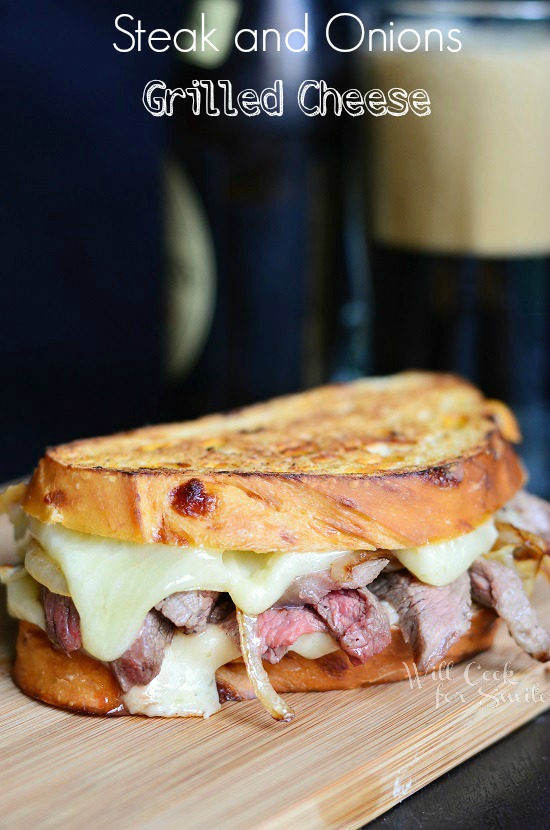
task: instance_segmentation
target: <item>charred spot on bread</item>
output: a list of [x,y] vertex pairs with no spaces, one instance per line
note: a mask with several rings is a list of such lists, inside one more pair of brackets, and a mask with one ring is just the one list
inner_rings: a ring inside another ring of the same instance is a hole
[[176,512],[186,516],[197,517],[203,517],[210,513],[215,509],[216,503],[216,497],[208,493],[205,488],[203,483],[199,479],[193,478],[186,483],[178,486],[171,491],[169,495],[171,505]]
[[219,699],[222,704],[226,702],[238,701],[243,699],[243,694],[227,683],[218,681],[217,684]]
[[453,464],[429,468],[419,473],[420,477],[428,483],[438,487],[455,487],[463,480],[463,469],[461,463],[453,463]]
[[44,502],[55,507],[59,507],[63,506],[67,504],[67,497],[65,493],[62,489],[56,489],[46,493],[44,497]]

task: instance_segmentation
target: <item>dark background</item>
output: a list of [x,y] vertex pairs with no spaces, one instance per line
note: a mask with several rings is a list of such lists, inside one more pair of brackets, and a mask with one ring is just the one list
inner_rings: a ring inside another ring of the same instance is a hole
[[[0,238],[2,253],[0,319],[0,481],[28,473],[47,445],[190,414],[183,395],[175,406],[166,402],[163,356],[166,289],[162,234],[161,166],[173,129],[170,119],[151,118],[141,103],[142,87],[153,78],[170,79],[176,65],[170,53],[136,52],[121,55],[113,49],[115,16],[124,11],[142,19],[146,28],[178,29],[190,4],[184,0],[134,0],[121,4],[98,0],[28,0],[0,5],[0,67],[4,96]],[[505,272],[476,268],[475,263],[431,262],[429,257],[412,261],[374,251],[371,271],[363,271],[370,319],[362,371],[390,372],[411,366],[455,370],[473,378],[490,395],[506,398],[517,410],[526,436],[524,452],[536,490],[549,493],[550,281],[548,266],[524,269],[521,262],[511,263]],[[292,287],[292,274],[277,267],[277,251],[263,249],[267,271]],[[268,332],[274,355],[289,339],[283,326]],[[202,385],[214,385],[207,372]],[[286,391],[283,379],[276,391]],[[298,384],[288,381],[288,392]]]
[[48,444],[150,422],[159,416],[163,282],[161,235],[160,162],[165,140],[165,120],[149,117],[141,102],[141,90],[152,77],[164,76],[171,58],[147,51],[119,55],[113,48],[115,15],[123,10],[142,18],[146,26],[173,29],[180,17],[181,2],[128,2],[121,5],[103,0],[31,0],[0,5],[0,72],[4,94],[0,244],[3,255],[0,312],[0,481],[28,472]]

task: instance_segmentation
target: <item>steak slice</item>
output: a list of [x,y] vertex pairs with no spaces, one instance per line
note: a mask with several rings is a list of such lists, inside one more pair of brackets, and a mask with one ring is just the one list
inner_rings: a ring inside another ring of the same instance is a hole
[[262,642],[262,649],[261,654],[263,659],[271,663],[277,663],[282,658],[301,635],[316,632],[323,632],[327,630],[323,621],[308,607],[297,608],[269,609],[258,616],[258,633]]
[[47,635],[55,648],[68,654],[81,648],[82,644],[80,625],[80,616],[71,598],[50,592],[45,586],[41,586],[41,597],[44,609]]
[[328,593],[316,606],[317,613],[324,619],[328,627],[348,656],[353,665],[360,665],[365,663],[367,659],[384,650],[391,642],[390,622],[387,614],[375,596],[365,588],[356,590],[339,590]]
[[155,611],[150,611],[147,615],[139,635],[127,651],[118,659],[109,664],[123,691],[127,692],[135,685],[147,685],[158,675],[161,669],[166,646],[170,643],[173,633],[173,626],[160,614]]
[[[261,642],[260,653],[263,660],[272,663],[278,663],[289,649],[302,634],[327,631],[326,625],[312,609],[303,606],[288,608],[271,608],[258,615],[257,622],[257,631]],[[236,645],[240,648],[239,631],[235,611],[221,623],[222,629],[228,634]]]
[[225,620],[235,608],[233,601],[228,593],[221,593],[216,601],[209,614],[208,619],[208,624],[219,624]]
[[467,572],[447,585],[438,587],[422,583],[405,570],[382,574],[372,586],[372,590],[379,599],[383,599],[393,606],[399,617],[401,631],[406,642],[411,644],[413,655],[419,671],[426,672],[431,670],[443,659],[450,649],[470,627],[471,607],[470,581]]
[[515,570],[497,561],[480,557],[473,564],[470,569],[471,588],[474,599],[481,604],[493,608],[505,622],[512,637],[521,648],[536,659],[544,662],[550,659],[550,636],[539,624],[536,614],[525,592],[521,578]]
[[211,591],[190,590],[175,593],[162,600],[154,607],[159,611],[169,620],[188,634],[196,634],[204,631],[209,620],[210,615],[219,596],[219,592]]
[[353,589],[362,588],[370,584],[380,573],[390,560],[377,558],[361,562],[351,568],[345,568],[345,573],[341,582],[333,576],[333,569],[328,568],[299,577],[295,580],[278,602],[276,606],[299,606],[305,603],[315,605],[325,598],[329,592],[344,589]]

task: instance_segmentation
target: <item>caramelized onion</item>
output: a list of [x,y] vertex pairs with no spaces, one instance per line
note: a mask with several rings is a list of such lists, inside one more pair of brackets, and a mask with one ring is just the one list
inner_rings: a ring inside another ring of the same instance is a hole
[[362,551],[353,551],[338,558],[333,564],[331,570],[331,575],[334,580],[339,583],[344,583],[352,579],[353,575],[353,569],[358,565],[372,557],[373,552],[376,556],[378,551],[372,552]]
[[399,569],[403,568],[401,564],[391,551],[383,550],[377,550],[373,551],[353,551],[338,558],[333,564],[331,570],[332,579],[344,587],[357,587],[356,577],[354,574],[355,569],[367,562],[373,560],[377,560],[381,562],[380,569],[387,569],[391,562],[395,563]]
[[257,616],[245,614],[237,607],[236,616],[238,624],[241,650],[247,673],[256,696],[265,708],[274,719],[289,722],[294,718],[294,712],[274,690],[262,663],[260,649],[260,641],[257,631]]
[[517,527],[512,524],[498,521],[497,520],[496,525],[498,533],[498,537],[493,549],[494,550],[504,545],[513,545],[517,550],[514,555],[516,559],[529,559],[539,560],[550,552],[550,546],[539,536],[529,531]]
[[30,542],[25,558],[25,567],[29,574],[39,583],[46,586],[52,592],[64,596],[70,596],[69,588],[66,580],[61,570],[56,563],[33,538]]
[[521,578],[526,592],[529,597],[532,593],[536,577],[540,568],[548,577],[549,546],[542,538],[526,530],[518,528],[510,523],[497,521],[496,525],[498,533],[498,537],[491,551],[484,556],[490,559],[494,559],[515,570]]

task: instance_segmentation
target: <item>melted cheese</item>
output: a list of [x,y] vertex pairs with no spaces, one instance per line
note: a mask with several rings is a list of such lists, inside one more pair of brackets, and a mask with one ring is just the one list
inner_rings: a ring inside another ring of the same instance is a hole
[[236,605],[248,614],[259,614],[274,604],[297,577],[328,567],[345,552],[315,553],[275,553],[225,552],[194,548],[181,548],[162,545],[137,545],[75,532],[58,525],[46,525],[31,519],[31,532],[47,553],[45,576],[39,576],[38,557],[28,559],[33,575],[45,583],[52,578],[52,563],[62,574],[80,616],[83,647],[96,658],[106,662],[114,660],[126,651],[136,638],[147,612],[165,597],[175,592],[193,589],[227,591]]
[[123,698],[125,705],[132,714],[169,717],[178,716],[200,716],[207,718],[221,708],[215,677],[216,669],[241,655],[239,651],[227,634],[218,625],[208,625],[203,633],[195,635],[187,635],[176,631],[171,644],[166,648],[165,656],[160,673],[146,686],[134,686]]
[[399,617],[394,607],[384,600],[381,600],[380,603],[384,609],[388,617],[390,623],[390,627],[399,627]]
[[[31,546],[26,558],[26,566],[33,577],[56,592],[71,596],[80,615],[84,649],[99,660],[109,662],[121,656],[133,643],[148,611],[164,598],[175,592],[195,589],[227,591],[236,605],[248,614],[258,614],[275,604],[297,577],[329,567],[347,552],[341,551],[318,553],[266,553],[209,550],[198,547],[181,548],[162,545],[138,545],[76,532],[58,525],[47,525],[30,519],[31,533],[40,545]],[[439,544],[393,551],[398,560],[421,580],[434,585],[447,584],[465,572],[477,556],[489,550],[497,535],[491,520],[467,535]]]
[[469,533],[442,543],[407,549],[395,550],[393,552],[397,559],[420,580],[431,585],[438,586],[448,584],[467,571],[475,559],[482,554],[488,552],[496,540],[498,535],[492,519]]
[[325,632],[313,632],[301,635],[289,649],[308,659],[317,659],[325,655],[333,652],[339,650],[340,646],[331,635]]
[[40,597],[40,586],[30,575],[25,575],[7,583],[7,609],[10,616],[33,623],[43,629],[45,629],[45,619],[43,607]]

